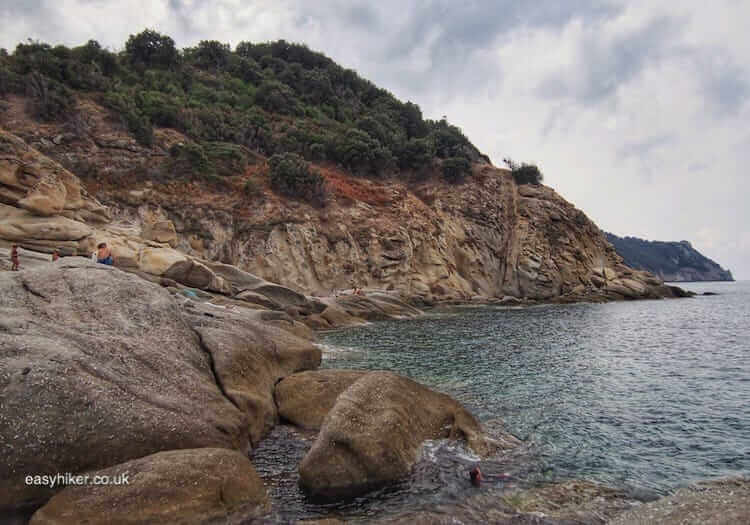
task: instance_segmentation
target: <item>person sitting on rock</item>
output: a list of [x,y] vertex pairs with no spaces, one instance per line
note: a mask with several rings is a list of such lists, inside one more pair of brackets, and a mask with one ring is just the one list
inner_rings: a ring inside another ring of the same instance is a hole
[[55,249],[52,254],[52,260],[53,262],[58,260],[59,258],[59,253],[58,249]]
[[14,243],[11,248],[11,252],[10,256],[12,265],[11,271],[18,271],[20,265],[19,260],[18,245]]
[[113,265],[113,259],[112,252],[105,242],[103,242],[98,244],[96,254],[98,263],[108,265]]

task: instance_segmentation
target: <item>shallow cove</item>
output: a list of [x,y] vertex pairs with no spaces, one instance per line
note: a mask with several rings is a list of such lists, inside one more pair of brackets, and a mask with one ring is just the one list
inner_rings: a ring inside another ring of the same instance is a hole
[[[507,429],[528,442],[512,456],[482,463],[484,472],[513,474],[513,482],[496,482],[496,486],[533,486],[549,480],[584,478],[627,489],[643,496],[663,494],[673,488],[700,479],[750,472],[750,282],[681,285],[696,292],[713,291],[721,295],[672,300],[541,306],[521,309],[455,308],[412,320],[390,321],[324,334],[321,338],[325,346],[324,367],[386,369],[401,373],[457,398],[491,429],[503,421]],[[290,450],[257,451],[254,462],[269,484],[275,508],[287,519],[335,514],[348,518],[363,518],[460,500],[472,492],[465,478],[468,467],[477,459],[459,446],[443,442],[428,444],[412,478],[397,486],[340,506],[322,507],[308,504],[295,487],[295,468],[308,446],[287,436],[275,445]],[[294,452],[274,467],[269,457],[277,459],[290,451]],[[263,442],[270,448],[274,435]],[[282,427],[273,432],[289,433]]]

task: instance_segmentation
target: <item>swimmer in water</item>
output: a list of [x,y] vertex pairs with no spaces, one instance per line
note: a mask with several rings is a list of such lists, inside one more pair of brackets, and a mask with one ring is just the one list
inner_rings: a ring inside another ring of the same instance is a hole
[[475,466],[469,473],[471,482],[473,486],[478,487],[480,486],[483,479],[481,471],[479,467]]
[[[485,480],[485,478],[480,470],[479,466],[475,466],[469,473],[470,480],[472,485],[476,487],[481,486],[481,482]],[[509,479],[512,477],[507,473],[503,473],[495,476],[491,476],[487,479],[493,480],[504,481]]]

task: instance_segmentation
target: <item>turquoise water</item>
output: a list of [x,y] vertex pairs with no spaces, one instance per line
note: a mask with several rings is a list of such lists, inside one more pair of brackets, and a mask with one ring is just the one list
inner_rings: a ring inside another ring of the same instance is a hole
[[[713,291],[721,295],[672,300],[541,306],[520,309],[464,308],[431,312],[419,319],[389,321],[323,334],[321,340],[324,347],[323,367],[381,369],[398,372],[457,398],[493,432],[502,427],[524,440],[524,445],[511,454],[481,461],[485,474],[510,473],[510,482],[485,483],[482,490],[534,486],[549,481],[582,478],[621,488],[642,499],[650,499],[698,479],[750,473],[750,282],[681,285],[698,292]],[[315,438],[280,425],[263,442],[252,459],[269,489],[275,510],[271,520],[281,522],[332,515],[356,521],[442,503],[464,501],[472,492],[466,473],[479,459],[461,446],[446,441],[428,442],[410,478],[389,488],[341,505],[319,506],[307,500],[299,489],[297,466]]]
[[672,300],[543,306],[520,309],[460,308],[414,320],[392,321],[326,334],[324,367],[382,369],[399,372],[457,398],[484,422],[501,418],[509,431],[528,442],[537,468],[529,475],[550,478],[583,478],[660,493],[697,479],[750,472],[750,282],[689,284],[682,287],[699,292],[712,291],[721,295]]

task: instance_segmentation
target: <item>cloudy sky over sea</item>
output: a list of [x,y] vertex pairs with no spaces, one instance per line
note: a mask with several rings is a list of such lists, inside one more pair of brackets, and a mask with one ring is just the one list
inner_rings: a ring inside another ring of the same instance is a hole
[[149,26],[173,37],[181,48],[206,38],[232,43],[283,39],[305,43],[402,98],[418,103],[428,118],[446,117],[462,128],[469,138],[499,166],[504,157],[539,163],[549,184],[584,211],[602,228],[617,234],[664,240],[686,240],[741,278],[750,279],[750,175],[750,34],[747,30],[750,2],[743,0],[683,0],[679,2],[558,0],[517,1],[485,0],[458,2],[450,0],[382,1],[233,0],[0,0],[0,46],[10,49],[27,38],[75,46],[92,38],[114,50],[123,48],[128,35]]

